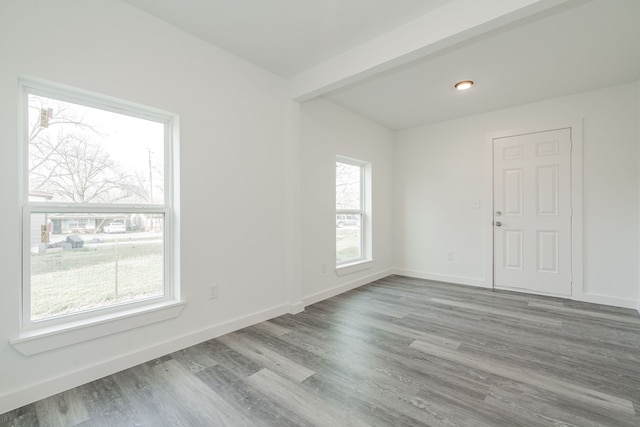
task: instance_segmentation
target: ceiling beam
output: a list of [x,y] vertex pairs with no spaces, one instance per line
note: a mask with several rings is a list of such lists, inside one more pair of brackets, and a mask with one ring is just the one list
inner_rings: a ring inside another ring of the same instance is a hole
[[439,8],[412,21],[318,65],[293,77],[290,81],[291,97],[298,101],[303,101],[356,82],[363,79],[436,53],[454,45],[509,24],[573,0],[453,0]]

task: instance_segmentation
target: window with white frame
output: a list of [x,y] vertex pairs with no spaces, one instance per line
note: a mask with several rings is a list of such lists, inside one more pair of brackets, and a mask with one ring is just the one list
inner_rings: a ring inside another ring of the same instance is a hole
[[173,115],[103,97],[23,80],[21,86],[23,101],[23,176],[22,180],[23,288],[23,326],[55,324],[144,307],[173,299],[177,292],[172,281],[173,174],[172,161]]
[[365,225],[367,220],[365,208],[365,171],[366,163],[361,161],[337,156],[336,163],[336,261],[337,266],[353,263],[365,259]]

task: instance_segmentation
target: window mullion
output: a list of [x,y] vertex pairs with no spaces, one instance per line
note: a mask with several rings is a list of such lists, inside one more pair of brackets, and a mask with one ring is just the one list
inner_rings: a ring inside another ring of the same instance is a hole
[[363,214],[363,210],[357,209],[338,209],[337,211],[336,209],[336,214],[352,214],[356,215],[359,214]]
[[25,209],[28,209],[33,212],[40,212],[44,213],[48,212],[63,213],[75,213],[79,212],[86,213],[144,213],[166,213],[170,210],[167,206],[148,205],[150,206],[128,205],[94,205],[82,204],[76,205],[49,203],[28,202],[24,204]]

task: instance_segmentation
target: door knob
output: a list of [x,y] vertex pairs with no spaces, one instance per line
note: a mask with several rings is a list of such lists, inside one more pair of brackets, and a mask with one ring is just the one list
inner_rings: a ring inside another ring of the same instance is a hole
[[499,217],[500,215],[501,217],[502,213],[501,211],[497,211],[496,210],[495,215]]
[[502,223],[500,221],[496,221],[495,223],[496,227],[498,227],[502,226]]

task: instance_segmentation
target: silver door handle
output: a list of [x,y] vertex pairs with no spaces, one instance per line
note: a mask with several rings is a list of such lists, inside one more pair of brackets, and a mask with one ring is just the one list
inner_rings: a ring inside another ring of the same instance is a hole
[[501,227],[502,225],[503,224],[499,221],[496,221],[495,224],[496,227]]

